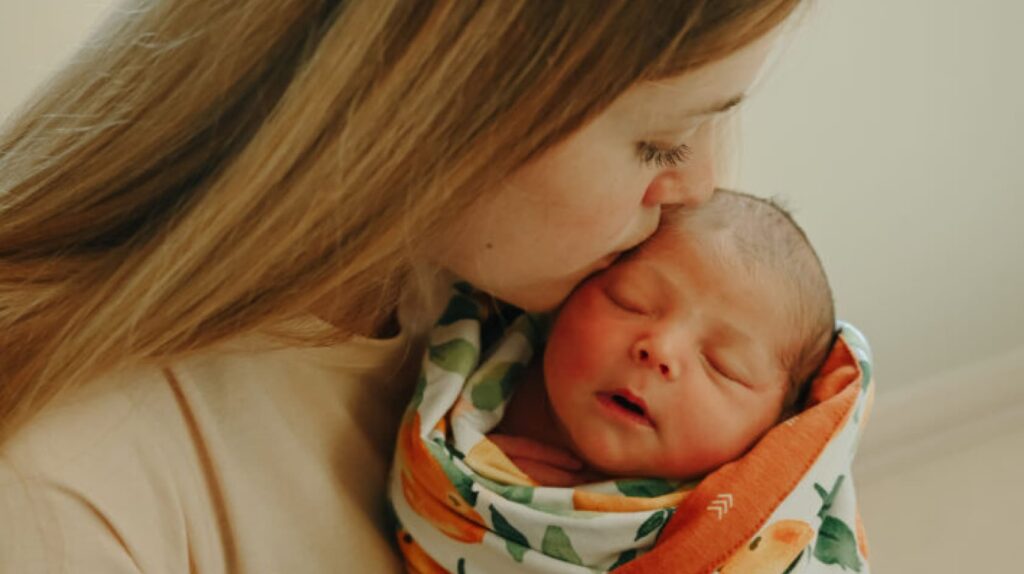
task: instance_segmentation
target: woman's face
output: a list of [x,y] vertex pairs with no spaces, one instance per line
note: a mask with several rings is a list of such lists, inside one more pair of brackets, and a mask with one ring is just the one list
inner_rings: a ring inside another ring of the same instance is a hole
[[466,215],[433,248],[432,259],[461,278],[507,302],[532,311],[552,310],[587,276],[610,265],[618,254],[646,240],[657,228],[662,207],[669,204],[698,205],[709,198],[716,183],[714,174],[716,121],[742,98],[758,75],[779,36],[778,29],[725,58],[678,77],[637,84],[586,125],[512,174],[496,191],[470,207]]

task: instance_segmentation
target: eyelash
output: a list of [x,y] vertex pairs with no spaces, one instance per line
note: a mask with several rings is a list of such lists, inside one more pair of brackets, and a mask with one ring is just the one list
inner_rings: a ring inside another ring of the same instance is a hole
[[704,359],[709,367],[727,380],[737,383],[745,387],[748,386],[745,382],[723,369],[719,363],[710,359],[711,358],[704,354]]
[[[613,294],[610,290],[606,290],[605,292],[608,299],[612,304],[626,312],[642,315],[648,315],[649,313],[633,305],[625,303],[619,298]],[[721,376],[730,381],[746,386],[741,380],[734,377],[720,366],[721,365],[706,355],[701,355],[708,368],[716,372]]]
[[704,359],[707,363],[708,367],[715,371],[727,379],[735,380],[727,374],[719,365],[718,363],[712,360],[706,355],[704,355]]
[[[703,360],[708,368],[727,380],[733,383],[739,384],[743,386],[748,386],[743,381],[733,376],[723,368],[718,362],[714,361],[706,355],[703,355]],[[648,313],[632,306],[623,303],[618,299],[609,293],[608,298],[614,305],[626,312],[641,315],[648,315]]]
[[653,165],[660,168],[671,167],[675,167],[683,164],[691,158],[692,154],[692,150],[688,145],[684,144],[668,149],[662,148],[648,142],[641,142],[638,146],[638,154],[643,164],[648,165]]

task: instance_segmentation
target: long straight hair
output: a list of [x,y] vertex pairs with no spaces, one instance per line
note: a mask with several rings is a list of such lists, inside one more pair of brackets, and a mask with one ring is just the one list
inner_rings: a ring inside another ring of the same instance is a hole
[[679,74],[728,55],[782,23],[800,0],[399,1],[395,0],[137,0],[118,9],[76,55],[0,132],[0,442],[59,392],[129,363],[170,362],[240,334],[270,327],[308,311],[331,294],[345,294],[334,302],[338,329],[295,336],[295,344],[329,345],[379,323],[393,308],[414,264],[414,244],[457,220],[461,211],[517,168],[576,130],[636,82]]

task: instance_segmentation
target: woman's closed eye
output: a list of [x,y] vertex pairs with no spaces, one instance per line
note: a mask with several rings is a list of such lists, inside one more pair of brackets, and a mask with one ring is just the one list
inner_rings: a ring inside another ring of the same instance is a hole
[[651,165],[661,168],[682,166],[692,155],[692,150],[687,144],[681,144],[677,146],[666,148],[658,146],[649,142],[640,142],[637,148],[638,155],[644,165]]

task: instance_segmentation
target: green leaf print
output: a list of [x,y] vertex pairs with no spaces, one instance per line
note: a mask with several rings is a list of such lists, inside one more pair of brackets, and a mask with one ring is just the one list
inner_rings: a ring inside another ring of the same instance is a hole
[[470,297],[462,295],[455,295],[449,302],[446,308],[438,321],[438,325],[445,326],[463,319],[478,319],[480,315],[479,304]]
[[547,555],[563,561],[577,565],[582,565],[582,561],[574,549],[568,536],[559,526],[550,525],[546,528],[541,547],[542,552]]
[[507,330],[508,333],[519,332],[532,346],[536,346],[537,336],[537,332],[532,315],[525,313],[517,317]]
[[529,544],[525,536],[508,522],[493,505],[489,505],[489,509],[491,513],[491,520],[495,533],[506,541],[506,547],[509,552],[517,562],[521,562],[525,553],[529,548]]
[[633,541],[637,541],[646,536],[660,527],[665,523],[668,513],[666,510],[659,510],[651,515],[639,528]]
[[521,363],[500,363],[495,365],[485,374],[481,375],[482,379],[471,391],[472,402],[475,407],[482,410],[491,411],[501,405],[511,394],[525,369]]
[[635,549],[629,549],[621,553],[616,561],[611,566],[608,570],[613,570],[627,563],[636,558],[638,551]]
[[528,547],[511,541],[506,539],[506,548],[510,555],[518,562],[522,562],[524,554],[530,549]]
[[485,488],[494,492],[508,500],[524,504],[528,504],[532,502],[534,494],[534,487],[519,485],[509,485],[490,480],[482,476],[476,476],[475,480],[481,484]]
[[834,483],[833,488],[829,491],[817,483],[814,484],[814,488],[822,499],[822,506],[817,514],[820,518],[824,519],[829,513],[841,486],[846,475],[839,475]]
[[861,572],[861,562],[858,556],[856,539],[851,529],[841,520],[833,516],[826,516],[819,531],[814,550],[814,556],[820,561],[826,564],[837,564],[844,570],[848,568],[856,572]]
[[[664,523],[667,524],[671,519],[676,511],[675,507],[671,508],[668,508],[664,510],[666,514]],[[654,544],[657,544],[665,530],[664,525],[660,528],[654,540]]]
[[429,355],[432,362],[446,371],[457,373],[465,377],[472,371],[476,364],[478,356],[478,351],[470,342],[463,339],[455,339],[429,348]]
[[633,479],[619,480],[615,482],[616,488],[625,496],[651,498],[668,494],[673,492],[678,488],[679,484],[661,479],[646,479]]
[[460,495],[470,507],[475,506],[478,494],[472,488],[473,484],[473,480],[454,464],[444,446],[433,441],[424,441],[433,456],[439,463],[446,475]]
[[497,491],[498,494],[511,501],[523,504],[528,504],[532,502],[534,491],[533,487],[518,485],[508,485]]

